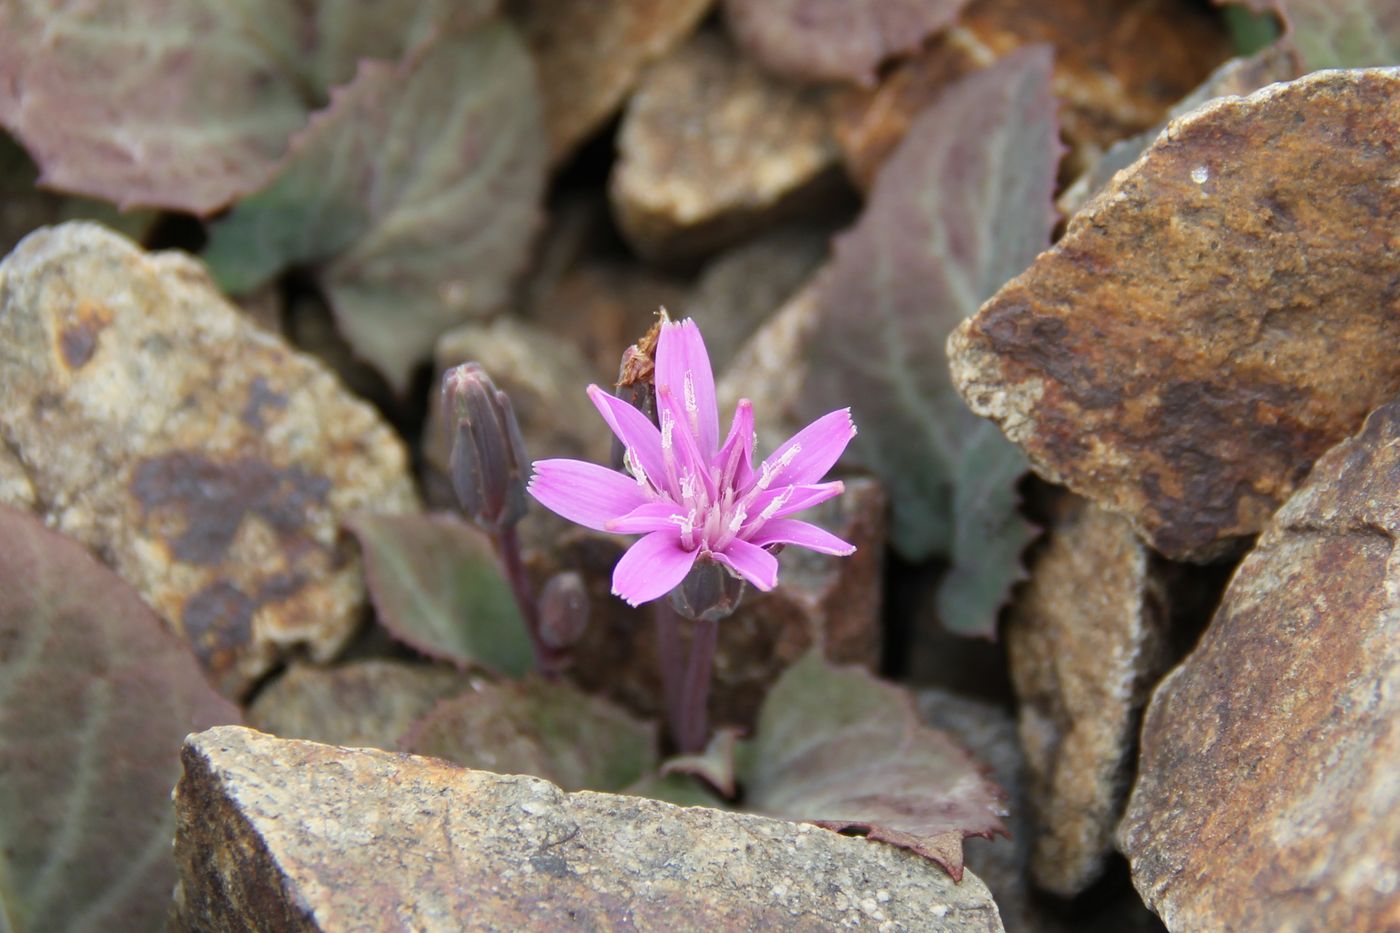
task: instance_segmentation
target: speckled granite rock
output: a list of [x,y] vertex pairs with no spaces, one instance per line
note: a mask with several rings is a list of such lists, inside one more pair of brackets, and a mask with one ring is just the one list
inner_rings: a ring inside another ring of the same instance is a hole
[[1135,886],[1173,932],[1226,930],[1378,932],[1400,930],[1400,603],[1400,404],[1392,401],[1370,415],[1361,431],[1320,458],[1307,481],[1279,511],[1232,579],[1215,618],[1196,650],[1157,687],[1145,716],[1138,780],[1119,830],[1119,846],[1130,859]]
[[[406,512],[418,508],[401,444],[373,410],[349,396],[328,371],[251,322],[217,292],[200,264],[182,253],[146,254],[122,237],[94,224],[72,223],[32,233],[0,266],[0,433],[10,466],[0,466],[0,490],[15,504],[28,505],[55,528],[87,544],[134,586],[168,623],[187,638],[207,671],[225,693],[236,696],[289,652],[305,651],[319,661],[335,656],[359,622],[364,595],[354,556],[337,541],[339,518],[359,508]],[[14,478],[14,464],[22,465],[25,484]]]
[[1004,929],[986,888],[970,871],[955,885],[941,869],[904,850],[803,825],[703,808],[681,808],[648,799],[584,792],[568,794],[542,779],[466,770],[433,759],[275,739],[245,728],[226,726],[190,736],[183,752],[184,774],[176,790],[176,859],[180,872],[172,929],[208,931],[364,931],[407,928],[422,932],[463,930],[666,929],[827,931],[836,928],[947,933],[991,933]]
[[1322,71],[1242,97],[1220,98],[1173,122],[1145,154],[1072,218],[1064,237],[953,332],[948,347],[955,385],[973,410],[996,421],[1041,474],[1128,518],[1156,549],[1175,559],[1207,560],[1232,552],[1261,529],[1325,450],[1355,430],[1370,409],[1400,391],[1400,294],[1393,285],[1400,274],[1400,157],[1400,68]]

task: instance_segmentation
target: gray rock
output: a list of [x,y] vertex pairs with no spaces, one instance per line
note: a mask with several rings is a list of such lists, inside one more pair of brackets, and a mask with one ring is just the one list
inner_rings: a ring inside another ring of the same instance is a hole
[[330,373],[250,321],[218,293],[201,265],[182,253],[146,254],[122,237],[94,224],[73,223],[37,231],[0,264],[0,433],[9,463],[0,466],[0,495],[16,505],[28,505],[51,525],[88,545],[135,587],[168,623],[189,641],[209,674],[226,694],[237,695],[289,653],[303,651],[321,662],[337,654],[359,622],[365,594],[354,558],[337,540],[340,517],[362,508],[406,512],[417,508],[403,446],[372,409],[349,396]]
[[939,868],[904,850],[803,825],[703,808],[680,808],[653,800],[585,792],[567,794],[542,779],[466,770],[432,759],[282,740],[236,726],[192,735],[183,752],[184,775],[176,789],[178,885],[172,925],[176,930],[353,931],[412,929],[416,931],[618,929],[967,931],[1001,931],[998,912],[984,885],[970,872],[956,885]]
[[1193,653],[1156,688],[1144,720],[1139,776],[1119,830],[1118,844],[1130,860],[1135,886],[1172,931],[1256,930],[1379,933],[1400,929],[1400,617],[1400,403],[1392,402],[1371,413],[1360,432],[1323,455],[1299,490],[1284,504],[1236,572],[1213,621]]

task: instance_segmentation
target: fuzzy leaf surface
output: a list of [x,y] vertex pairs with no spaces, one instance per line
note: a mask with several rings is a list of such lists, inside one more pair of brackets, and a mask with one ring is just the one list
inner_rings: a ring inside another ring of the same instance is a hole
[[813,651],[781,675],[761,708],[756,737],[742,748],[740,772],[745,809],[781,818],[811,822],[835,830],[860,830],[872,838],[906,848],[940,864],[958,881],[963,871],[962,840],[967,837],[1005,835],[1000,790],[985,777],[975,761],[942,732],[923,726],[910,695],[856,667],[836,667]]
[[1358,68],[1400,65],[1400,0],[1249,0],[1246,5],[1258,12],[1274,11],[1284,19],[1285,39],[1297,49],[1308,71],[1335,68]]
[[[1051,201],[1060,151],[1051,84],[1051,50],[1043,46],[1023,49],[959,82],[918,118],[878,176],[859,222],[835,242],[833,258],[818,283],[819,322],[810,351],[809,376],[801,397],[808,416],[849,404],[860,429],[849,455],[877,473],[890,489],[893,504],[892,539],[899,552],[914,560],[951,552],[955,542],[955,492],[966,447],[980,423],[952,389],[945,347],[948,334],[1047,246],[1054,219]],[[953,555],[953,560],[970,567],[974,557]],[[988,568],[988,572],[1008,577],[1007,568]]]
[[531,667],[531,651],[524,624],[486,534],[449,515],[413,515],[359,514],[348,525],[360,543],[364,557],[368,589],[380,621],[393,637],[431,657],[446,660],[463,667],[474,665],[507,675],[520,675]]
[[441,758],[469,767],[507,774],[530,774],[550,780],[567,791],[586,790],[620,792],[649,775],[656,766],[656,739],[654,726],[635,719],[627,712],[603,699],[584,693],[567,681],[546,681],[534,677],[521,681],[485,685],[442,702],[408,731],[401,744],[406,751]]
[[802,80],[843,80],[873,85],[880,65],[889,58],[917,50],[925,40],[953,22],[968,0],[725,0],[726,22],[740,45],[762,65],[775,73]]
[[169,793],[180,773],[179,751],[187,733],[239,721],[238,710],[209,687],[188,647],[167,630],[132,588],[78,545],[27,514],[0,505],[0,928],[17,933],[53,930],[148,930],[162,927],[176,873],[170,850],[174,826]]
[[493,19],[464,34],[446,36],[399,65],[366,61],[349,84],[333,92],[331,105],[314,116],[267,187],[242,202],[213,228],[205,257],[221,286],[235,293],[252,290],[292,265],[311,265],[351,346],[403,391],[413,366],[427,356],[437,336],[456,323],[492,312],[504,303],[535,231],[545,179],[546,143],[532,62],[510,25]]

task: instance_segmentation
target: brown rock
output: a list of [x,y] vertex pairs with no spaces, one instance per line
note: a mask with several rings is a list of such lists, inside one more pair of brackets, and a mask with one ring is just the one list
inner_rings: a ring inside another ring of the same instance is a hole
[[987,889],[970,872],[956,885],[939,868],[904,850],[803,825],[698,807],[682,808],[654,800],[584,792],[568,794],[542,779],[466,770],[433,759],[280,740],[234,726],[192,735],[183,750],[184,775],[176,790],[176,858],[180,872],[172,930],[357,931],[409,928],[420,931],[493,930],[507,931],[671,929],[824,931],[839,928],[891,931],[999,931],[1003,928]]
[[1141,711],[1150,688],[1168,663],[1166,588],[1160,565],[1123,519],[1076,498],[1067,505],[1032,564],[1030,578],[1013,604],[1004,632],[1010,670],[1019,703],[1019,730],[1028,765],[1028,794],[1035,816],[1031,870],[1038,886],[1066,897],[1080,893],[1099,877],[1128,788],[1131,754]]
[[[802,515],[858,546],[852,557],[834,558],[791,547],[780,554],[779,586],[767,595],[749,588],[738,611],[721,623],[714,667],[710,718],[717,724],[751,726],[761,700],[779,673],[797,660],[815,643],[822,643],[829,660],[873,666],[878,660],[887,499],[881,486],[871,479],[849,480],[845,494]],[[576,662],[571,674],[586,689],[597,691],[642,714],[659,713],[662,697],[656,654],[655,622],[650,606],[635,610],[610,594],[611,570],[630,541],[598,533],[578,532],[565,539],[557,559],[564,569],[579,570],[590,587],[590,625],[575,650]]]
[[864,190],[914,119],[954,81],[1017,48],[1040,42],[1055,46],[1055,93],[1064,105],[1060,112],[1063,134],[1072,146],[1071,163],[1084,168],[1115,140],[1150,127],[1230,54],[1230,43],[1216,19],[1200,7],[1180,0],[1064,0],[1049,4],[1036,0],[974,0],[963,12],[958,22],[917,56],[897,68],[875,89],[850,92],[836,103],[836,132],[851,176]]
[[695,36],[670,57],[651,68],[627,107],[618,139],[619,156],[609,183],[615,217],[629,242],[639,253],[652,259],[687,260],[711,252],[783,217],[823,206],[839,190],[836,147],[830,136],[824,91],[775,79],[736,51],[719,33],[705,32]]
[[537,63],[553,164],[558,164],[608,119],[637,81],[645,65],[660,58],[695,28],[714,0],[613,0],[604,4],[571,0],[511,0],[506,10],[522,31]]
[[359,622],[364,592],[353,555],[337,541],[339,519],[353,510],[411,511],[418,508],[400,443],[369,407],[349,397],[327,371],[254,324],[220,296],[200,265],[181,253],[145,254],[121,237],[95,225],[74,223],[35,232],[0,264],[0,435],[12,459],[22,464],[31,494],[10,501],[32,504],[49,524],[90,546],[130,582],[173,628],[185,636],[216,683],[228,694],[238,694],[288,652],[303,651],[323,662],[337,653]]
[[1400,389],[1400,295],[1392,285],[1400,271],[1400,185],[1395,184],[1400,123],[1400,69],[1320,72],[1240,98],[1222,98],[1173,123],[1145,155],[1072,219],[1065,237],[956,330],[948,342],[955,385],[975,412],[993,419],[1024,449],[1037,472],[1129,518],[1167,556],[1204,560],[1228,551],[1260,529],[1327,447],[1356,428],[1369,409]]
[[1173,931],[1254,930],[1340,930],[1378,933],[1400,929],[1400,685],[1400,576],[1395,549],[1400,530],[1400,404],[1390,403],[1372,413],[1357,436],[1339,444],[1318,461],[1306,483],[1284,504],[1234,576],[1217,615],[1195,651],[1156,689],[1144,721],[1140,775],[1118,834],[1138,889]]
[[285,738],[305,739],[336,745],[398,750],[399,740],[414,722],[431,710],[439,701],[472,688],[473,677],[448,667],[372,658],[332,668],[296,665],[262,689],[247,710],[246,721],[251,727]]

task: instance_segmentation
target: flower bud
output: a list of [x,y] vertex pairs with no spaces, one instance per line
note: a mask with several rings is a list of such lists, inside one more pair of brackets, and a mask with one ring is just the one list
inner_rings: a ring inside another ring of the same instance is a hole
[[736,610],[742,598],[745,587],[744,581],[713,561],[703,559],[696,562],[687,576],[670,594],[670,601],[676,612],[687,619],[717,621],[726,618]]
[[562,651],[571,647],[579,641],[586,630],[589,614],[589,602],[582,577],[575,571],[564,571],[551,577],[544,586],[539,602],[540,638],[550,650]]
[[[650,332],[636,344],[627,347],[622,356],[619,373],[614,395],[641,411],[653,423],[657,422],[654,368],[655,339]],[[611,460],[614,470],[625,471],[625,447],[619,438],[613,437]]]
[[452,368],[443,377],[442,397],[451,448],[449,463],[452,484],[463,512],[484,527],[498,530],[515,524],[525,514],[525,473],[528,463],[518,425],[508,396],[497,388],[481,366],[473,362]]

